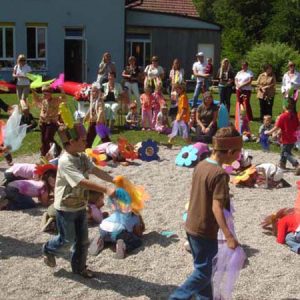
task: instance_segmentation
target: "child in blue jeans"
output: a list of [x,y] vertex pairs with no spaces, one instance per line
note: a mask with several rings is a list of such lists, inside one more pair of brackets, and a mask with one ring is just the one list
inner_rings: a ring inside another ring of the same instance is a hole
[[52,239],[43,245],[44,263],[50,267],[56,267],[56,261],[55,256],[59,256],[64,252],[69,251],[71,246],[71,262],[72,272],[87,278],[91,278],[95,275],[87,268],[86,263],[89,242],[88,237],[88,225],[86,209],[89,198],[89,191],[103,192],[110,196],[114,195],[114,190],[106,187],[100,183],[93,181],[89,179],[89,174],[92,174],[99,178],[108,182],[112,182],[113,178],[105,172],[95,166],[84,152],[86,143],[86,135],[85,130],[82,124],[75,124],[72,129],[62,128],[58,131],[65,151],[61,156],[59,160],[54,194],[54,207],[56,210],[56,219],[58,234]]

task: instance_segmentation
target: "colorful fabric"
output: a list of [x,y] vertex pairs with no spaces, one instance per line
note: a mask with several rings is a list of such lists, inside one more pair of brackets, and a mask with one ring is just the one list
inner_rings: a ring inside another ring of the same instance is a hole
[[8,184],[9,187],[12,187],[17,188],[20,193],[27,196],[34,197],[41,197],[44,192],[45,194],[46,190],[45,184],[43,181],[29,180],[17,180]]
[[[190,109],[188,99],[186,94],[183,94],[179,96],[178,103],[178,112],[176,118],[177,121],[183,121],[186,123],[188,123],[190,118]],[[183,110],[185,109],[185,111],[183,114]]]

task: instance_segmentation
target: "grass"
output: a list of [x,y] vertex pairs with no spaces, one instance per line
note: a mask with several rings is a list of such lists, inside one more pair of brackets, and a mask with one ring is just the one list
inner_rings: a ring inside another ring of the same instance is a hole
[[[158,142],[163,143],[167,143],[167,136],[159,134],[155,132],[143,131],[126,131],[121,126],[117,126],[117,130],[112,134],[112,141],[116,141],[120,135],[126,138],[132,143],[136,143],[150,138]],[[40,147],[40,131],[35,131],[27,134],[24,140],[21,148],[13,154],[13,157],[26,154],[32,154],[38,152]],[[253,134],[257,135],[260,124],[259,117],[259,103],[254,92],[251,97],[251,104],[253,111],[254,121],[250,123],[250,127]],[[278,92],[275,97],[273,109],[273,116],[276,116],[280,114],[282,107],[282,101],[281,96]],[[18,102],[15,94],[0,94],[0,98],[9,104],[15,104]],[[243,146],[248,149],[261,149],[261,145],[254,142],[248,142]],[[39,109],[32,104],[32,100],[30,95],[29,102],[31,105],[31,111],[34,117],[38,118],[39,114]],[[231,119],[234,119],[235,102],[236,102],[234,93],[231,98]],[[68,105],[73,111],[76,104],[72,97],[68,95]],[[177,145],[183,145],[186,143],[181,138],[177,138],[173,141]],[[271,145],[271,151],[279,152],[279,147],[277,146]],[[7,119],[8,115],[2,112],[0,117],[3,119]],[[218,93],[214,93],[214,99],[219,99]],[[188,94],[189,98],[191,98],[193,94]]]

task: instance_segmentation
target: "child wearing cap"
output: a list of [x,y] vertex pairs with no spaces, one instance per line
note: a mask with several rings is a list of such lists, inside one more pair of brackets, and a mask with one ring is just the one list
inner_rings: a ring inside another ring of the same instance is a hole
[[50,148],[50,143],[54,143],[54,136],[58,129],[59,105],[62,102],[66,102],[67,100],[66,96],[61,89],[62,95],[58,97],[54,97],[52,94],[52,90],[50,86],[42,86],[42,92],[43,96],[41,97],[35,92],[37,91],[32,90],[34,103],[35,102],[41,109],[39,121],[39,125],[41,130],[41,144],[42,142],[41,151],[41,156],[45,156]]
[[219,227],[221,229],[226,239],[227,245],[230,249],[234,249],[238,246],[238,242],[230,231],[226,223],[223,208],[230,209],[229,188],[229,176],[222,167],[223,164],[230,164],[239,157],[242,146],[242,139],[238,132],[232,127],[226,127],[218,130],[213,139],[213,151],[210,157],[202,161],[195,167],[193,175],[191,193],[185,227],[194,262],[194,271],[181,286],[176,289],[169,299],[189,299],[193,297],[207,299],[213,299],[211,282],[212,274],[212,261],[218,251],[218,243],[217,236]]
[[129,107],[130,110],[126,116],[125,123],[125,129],[132,130],[138,130],[139,128],[139,115],[137,111],[137,104],[135,103],[131,103]]
[[56,218],[58,235],[43,245],[44,263],[50,267],[56,267],[56,261],[55,256],[61,255],[65,251],[69,250],[71,246],[71,262],[72,272],[87,278],[92,278],[93,274],[86,266],[87,253],[89,241],[88,238],[88,226],[86,209],[89,198],[89,190],[105,193],[110,196],[114,195],[114,190],[105,186],[97,181],[88,179],[90,173],[101,179],[108,182],[112,182],[113,178],[104,171],[96,167],[84,152],[86,143],[86,134],[84,126],[75,122],[73,128],[69,129],[65,127],[59,128],[59,134],[65,151],[64,151],[59,160],[54,195],[54,207],[57,212]]

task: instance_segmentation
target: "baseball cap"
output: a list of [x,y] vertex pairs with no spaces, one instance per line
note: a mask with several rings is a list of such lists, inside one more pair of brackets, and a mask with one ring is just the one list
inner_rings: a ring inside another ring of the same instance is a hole
[[196,55],[197,57],[200,56],[204,56],[204,53],[202,52],[198,52]]

